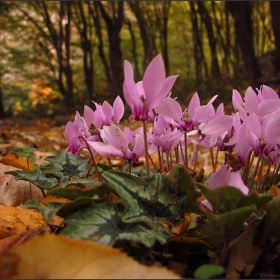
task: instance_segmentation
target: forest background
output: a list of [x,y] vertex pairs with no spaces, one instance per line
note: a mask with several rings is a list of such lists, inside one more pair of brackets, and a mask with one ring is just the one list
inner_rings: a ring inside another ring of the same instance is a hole
[[173,88],[172,97],[177,96],[180,103],[186,105],[194,92],[198,92],[201,98],[207,100],[218,93],[218,102],[230,103],[233,88],[243,93],[249,85],[255,88],[263,84],[269,85],[278,91],[280,87],[280,23],[278,19],[280,12],[280,2],[276,1],[112,1],[32,1],[28,2],[12,1],[0,2],[0,118],[28,112],[43,117],[66,113],[71,114],[87,105],[93,106],[92,100],[99,103],[105,100],[111,102],[119,94],[122,99],[123,73],[123,64],[125,59],[132,63],[135,71],[135,81],[141,80],[144,70],[153,57],[161,53],[165,63],[167,76],[177,74],[181,75]]

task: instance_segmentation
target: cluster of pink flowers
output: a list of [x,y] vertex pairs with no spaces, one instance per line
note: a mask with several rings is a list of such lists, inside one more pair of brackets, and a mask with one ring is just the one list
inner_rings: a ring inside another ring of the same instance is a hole
[[[175,151],[177,163],[188,165],[194,163],[195,155],[189,160],[186,149],[187,145],[199,146],[210,148],[217,147],[228,154],[228,161],[217,171],[212,175],[209,181],[209,187],[213,188],[225,185],[231,185],[240,189],[243,193],[247,194],[249,190],[241,176],[241,172],[245,169],[249,156],[261,158],[277,167],[279,166],[280,138],[280,100],[278,94],[271,88],[264,85],[255,92],[250,86],[246,91],[244,99],[237,90],[233,90],[232,103],[235,112],[226,116],[222,102],[215,110],[213,103],[218,96],[214,96],[206,105],[201,105],[199,96],[196,92],[190,101],[187,109],[183,110],[180,104],[171,95],[171,89],[178,75],[166,77],[164,63],[161,55],[157,55],[149,64],[141,81],[135,84],[133,68],[129,62],[125,60],[124,67],[125,78],[123,88],[124,98],[131,109],[131,118],[136,120],[145,121],[150,120],[154,125],[146,132],[149,154],[157,153],[162,155],[161,159],[166,161],[170,160],[170,152]],[[144,143],[145,139],[142,127],[134,131],[127,127],[121,130],[118,125],[124,113],[124,104],[118,95],[112,106],[105,101],[102,105],[95,103],[96,111],[85,105],[83,118],[77,111],[74,122],[68,122],[65,131],[65,137],[68,142],[68,152],[79,154],[82,148],[90,147],[93,156],[97,153],[104,157],[109,158],[115,156],[123,158],[126,162],[135,163],[145,154]]]

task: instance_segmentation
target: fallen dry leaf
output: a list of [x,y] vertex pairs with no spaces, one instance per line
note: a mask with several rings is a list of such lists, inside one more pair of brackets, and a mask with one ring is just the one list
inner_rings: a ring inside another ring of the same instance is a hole
[[187,233],[189,226],[190,219],[190,215],[187,213],[185,213],[185,219],[183,223],[176,227],[172,227],[172,233],[179,235],[179,236],[184,234]]
[[[50,233],[50,227],[46,225],[44,225],[40,227],[33,228],[29,230],[15,234],[0,240],[0,254],[6,251],[10,251],[15,249],[18,246],[30,240],[39,235],[42,235]],[[0,271],[2,269],[1,265],[0,267]]]
[[27,201],[31,199],[37,199],[41,200],[43,197],[41,192],[35,185],[31,184],[31,193],[30,190],[30,186],[29,182],[23,181],[22,180],[16,181],[13,175],[4,174],[5,172],[15,170],[20,170],[12,166],[8,166],[0,163],[0,205],[9,206],[17,206],[23,204]]
[[[34,163],[31,158],[23,158],[17,155],[13,154],[9,154],[5,156],[0,160],[0,163],[11,166],[16,167],[19,169],[26,170],[33,170],[32,167],[34,164]],[[28,164],[27,162],[28,159]]]
[[164,267],[153,266],[149,267],[139,263],[128,256],[119,249],[99,245],[93,242],[72,239],[59,235],[50,234],[46,236],[36,238],[17,247],[15,251],[20,258],[19,265],[14,269],[18,273],[12,278],[16,279],[23,278],[51,279],[53,278],[82,279],[174,279],[181,279],[178,275]]
[[234,240],[230,246],[229,257],[229,262],[228,266],[226,270],[227,279],[239,279],[243,274],[248,277],[251,273],[262,251],[259,247],[253,245],[254,234],[256,229],[253,227],[248,229],[240,235],[240,237]]
[[271,195],[280,196],[280,190],[277,186],[273,185],[272,186],[270,189],[270,193]]
[[43,217],[42,214],[29,209],[24,209],[21,207],[12,207],[4,206],[0,205],[0,239],[2,239],[17,233],[22,232],[28,230],[32,228],[36,228],[47,224]]

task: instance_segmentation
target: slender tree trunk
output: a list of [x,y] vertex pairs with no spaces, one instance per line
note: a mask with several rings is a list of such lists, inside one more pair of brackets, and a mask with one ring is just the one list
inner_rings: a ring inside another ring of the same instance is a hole
[[[106,24],[107,28],[107,32],[109,44],[109,48],[110,68],[112,76],[111,93],[112,98],[114,98],[118,95],[122,95],[123,79],[123,63],[121,47],[120,32],[122,27],[124,16],[124,10],[123,6],[124,2],[123,1],[115,2],[110,2],[112,10],[112,14],[110,17],[105,9],[101,1],[97,1],[99,2],[95,2],[100,10],[102,16]],[[117,5],[117,8],[114,6]]]
[[156,17],[156,23],[159,33],[161,48],[164,62],[166,71],[166,74],[169,75],[169,69],[168,48],[168,28],[167,26],[168,22],[168,18],[170,6],[170,2],[169,2],[163,1],[165,2],[154,2],[154,9]]
[[138,26],[139,26],[140,34],[142,41],[144,54],[142,66],[143,70],[144,71],[152,59],[154,55],[155,51],[154,46],[154,40],[155,34],[153,33],[153,29],[149,29],[149,27],[147,24],[147,20],[146,20],[144,15],[145,13],[145,9],[144,9],[147,4],[146,2],[140,2],[136,1],[130,2],[131,1],[127,2],[129,3],[131,10],[134,14],[137,20]]
[[141,76],[140,75],[138,59],[137,50],[137,45],[135,35],[133,30],[132,25],[129,19],[125,19],[124,22],[128,27],[130,33],[131,39],[132,54],[134,63],[134,71],[135,81],[137,81],[141,80]]
[[[197,12],[195,8],[194,2],[190,1],[189,4],[191,9],[190,16],[191,14],[192,28],[192,32],[194,48],[195,67],[196,71],[196,83],[199,84],[202,82],[203,78],[203,67],[205,67],[205,60],[201,38],[201,34],[198,23]],[[206,75],[207,73],[207,69],[205,69],[206,71]]]
[[236,40],[239,47],[241,51],[244,64],[244,68],[245,70],[244,75],[249,74],[248,78],[251,80],[252,86],[258,86],[258,78],[260,77],[260,73],[257,61],[255,54],[253,42],[253,29],[251,17],[251,3],[243,1],[237,2],[239,1],[227,1],[226,6],[229,11],[232,15],[234,19],[235,31]]
[[270,1],[270,10],[272,17],[272,25],[275,39],[275,43],[276,49],[277,58],[275,62],[275,69],[276,71],[280,71],[280,22],[279,18],[280,12],[280,2],[276,1]]
[[208,11],[202,1],[197,1],[198,9],[198,13],[199,11],[202,20],[206,28],[209,43],[211,54],[211,74],[214,79],[217,80],[220,78],[220,70],[217,57],[216,46],[216,38],[215,38],[213,29],[212,25],[212,21]]

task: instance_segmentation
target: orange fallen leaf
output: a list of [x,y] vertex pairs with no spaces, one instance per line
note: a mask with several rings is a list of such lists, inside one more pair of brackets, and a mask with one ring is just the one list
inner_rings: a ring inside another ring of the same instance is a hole
[[179,235],[179,236],[184,234],[187,233],[188,227],[189,229],[190,219],[190,215],[187,213],[185,213],[185,219],[183,223],[176,227],[172,227],[172,233]]
[[43,217],[42,214],[29,209],[24,209],[21,207],[12,207],[4,206],[0,205],[0,239],[2,239],[17,233],[21,232],[47,224]]
[[164,267],[152,266],[146,266],[137,262],[119,249],[109,247],[100,245],[93,242],[72,239],[59,235],[50,234],[42,237],[37,237],[17,247],[15,252],[20,258],[19,265],[14,269],[18,273],[12,278],[16,279],[23,278],[35,279],[33,278],[48,279],[58,278],[77,279],[136,279],[181,279],[178,275]]
[[[23,158],[18,155],[13,154],[9,154],[2,158],[0,162],[6,165],[14,166],[15,167],[19,168],[23,170],[33,170],[32,167],[34,164],[34,163],[31,158]],[[27,162],[28,159],[28,164]],[[29,168],[28,166],[29,164]]]
[[270,193],[271,195],[280,196],[280,190],[277,186],[273,185],[270,189]]

